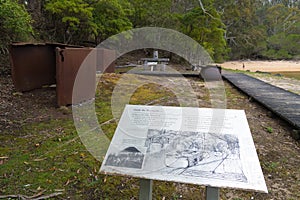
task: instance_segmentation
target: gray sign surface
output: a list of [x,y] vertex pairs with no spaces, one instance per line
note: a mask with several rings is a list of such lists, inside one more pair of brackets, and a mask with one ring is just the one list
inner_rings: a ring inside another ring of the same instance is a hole
[[[245,114],[244,110],[225,110],[205,108],[171,107],[157,106],[126,105],[102,165],[100,171],[104,173],[124,175],[141,178],[203,185],[215,187],[226,187],[268,192]],[[221,110],[223,114],[222,117],[218,117]]]

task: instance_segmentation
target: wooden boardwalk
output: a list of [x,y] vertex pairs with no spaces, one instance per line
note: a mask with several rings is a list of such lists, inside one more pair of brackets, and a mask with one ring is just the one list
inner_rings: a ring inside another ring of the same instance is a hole
[[300,129],[300,95],[295,94],[288,91],[272,85],[247,75],[240,73],[231,73],[226,72],[222,73],[223,77],[235,86],[254,99],[262,104],[270,110],[294,126],[298,129]]

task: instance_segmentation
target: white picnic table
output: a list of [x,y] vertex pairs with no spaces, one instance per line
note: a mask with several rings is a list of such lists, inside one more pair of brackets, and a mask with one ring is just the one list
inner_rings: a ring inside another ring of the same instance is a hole
[[154,70],[159,64],[161,72],[162,71],[165,71],[165,66],[169,61],[171,59],[167,58],[141,58],[141,61],[143,61],[144,69],[146,70],[149,66],[151,71],[155,71]]

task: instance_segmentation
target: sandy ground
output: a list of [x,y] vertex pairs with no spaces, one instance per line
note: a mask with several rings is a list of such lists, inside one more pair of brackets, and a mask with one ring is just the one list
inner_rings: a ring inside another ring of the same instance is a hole
[[[300,61],[251,61],[247,60],[245,61],[229,61],[222,64],[219,64],[224,68],[231,69],[236,70],[234,69],[243,70],[249,70],[252,72],[258,71],[271,72],[290,71],[300,71]],[[243,63],[245,67],[244,69],[243,67]]]
[[[260,71],[267,72],[300,72],[300,61],[251,61],[247,60],[249,61],[229,61],[222,64],[220,65],[224,68],[236,70],[236,69],[240,70],[244,70],[244,71],[249,70],[252,72]],[[295,93],[300,95],[300,81],[292,78],[284,77],[280,77],[269,75],[257,73],[254,74],[252,73],[249,75],[276,86]],[[243,68],[243,63],[245,67],[244,69]]]

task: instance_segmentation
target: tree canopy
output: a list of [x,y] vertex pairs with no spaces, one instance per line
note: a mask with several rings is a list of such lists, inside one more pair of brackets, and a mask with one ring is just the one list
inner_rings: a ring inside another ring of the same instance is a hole
[[132,28],[132,24],[128,17],[130,16],[132,12],[131,9],[131,5],[124,1],[122,4],[120,1],[116,0],[103,0],[97,2],[94,7],[93,16],[94,16],[93,23],[95,24],[96,28],[94,34],[94,38],[96,43],[99,43],[104,40],[111,36],[121,32],[124,31],[128,30]]
[[11,0],[0,0],[0,30],[1,34],[0,39],[0,49],[4,52],[7,46],[7,45],[13,41],[25,41],[29,39],[31,34],[33,33],[33,30],[31,24],[31,17],[26,10],[24,6],[25,5],[18,4],[17,1]]
[[300,53],[299,47],[300,41],[300,0],[294,0],[178,0],[25,0],[21,1],[9,0],[0,0],[0,28],[1,32],[0,41],[1,48],[6,47],[11,41],[26,41],[30,40],[62,42],[72,44],[81,44],[95,45],[113,35],[129,29],[148,26],[170,28],[181,32],[191,37],[202,45],[217,62],[226,59],[258,58],[263,59],[300,59]]

